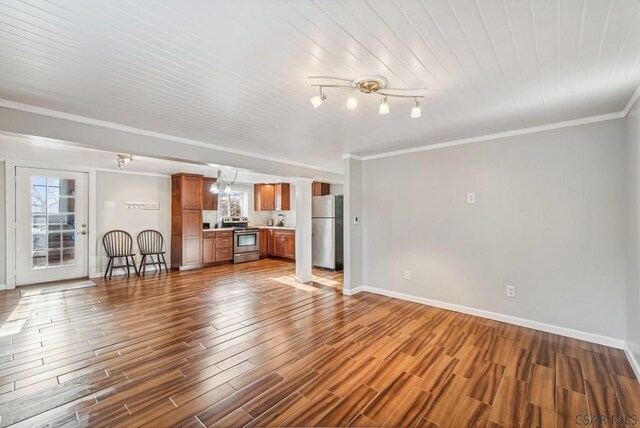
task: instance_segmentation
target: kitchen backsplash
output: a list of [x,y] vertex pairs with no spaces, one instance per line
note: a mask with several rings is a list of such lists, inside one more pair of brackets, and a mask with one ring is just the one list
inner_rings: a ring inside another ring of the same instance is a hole
[[[278,220],[278,214],[280,213],[284,214],[284,225],[290,227],[295,227],[296,220],[295,215],[296,214],[295,210],[290,210],[288,211],[251,211],[249,215],[250,225],[259,225],[257,226],[267,225],[269,219],[273,219],[273,225],[277,224]],[[215,223],[219,220],[217,216],[219,211],[202,211],[203,215],[203,223],[210,223],[211,228],[215,228]]]
[[214,229],[214,226],[217,221],[217,211],[204,211],[202,212],[203,216],[203,223],[210,223],[210,227]]
[[269,220],[272,219],[274,226],[278,221],[278,214],[284,214],[284,222],[285,226],[291,227],[295,227],[296,221],[296,214],[295,210],[290,210],[288,211],[253,211],[250,217],[250,222],[254,225],[267,225]]

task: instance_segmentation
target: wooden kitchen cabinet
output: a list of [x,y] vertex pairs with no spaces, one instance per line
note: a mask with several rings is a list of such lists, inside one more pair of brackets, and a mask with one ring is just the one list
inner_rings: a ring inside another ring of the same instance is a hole
[[330,183],[314,182],[312,184],[312,196],[325,196],[330,194]]
[[214,263],[216,260],[215,255],[216,257],[215,248],[215,237],[203,237],[203,263]]
[[261,230],[260,228],[259,243],[260,243],[259,248],[259,254],[260,258],[264,258],[269,256],[269,241],[270,231],[271,230],[262,228]]
[[192,174],[175,174],[172,178],[171,233],[171,264],[173,268],[183,269],[200,265],[203,259],[202,228],[203,176]]
[[290,210],[290,183],[278,183],[276,184],[254,184],[254,210],[259,211],[285,211]]
[[295,259],[295,230],[277,229],[269,229],[269,256],[279,257],[291,259]]
[[254,184],[254,211],[275,211],[275,185],[271,184]]
[[211,178],[205,177],[203,180],[203,210],[214,211],[218,209],[218,194],[210,191],[212,185],[216,182],[216,178]]
[[231,231],[210,230],[210,231],[203,231],[203,263],[215,263],[229,261],[233,260],[233,232]]

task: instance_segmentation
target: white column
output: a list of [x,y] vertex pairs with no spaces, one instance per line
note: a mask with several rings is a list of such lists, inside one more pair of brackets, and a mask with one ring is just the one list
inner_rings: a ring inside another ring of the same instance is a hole
[[355,294],[363,290],[363,271],[362,244],[363,240],[361,223],[362,205],[362,195],[363,191],[362,182],[362,160],[348,155],[344,155],[344,268],[344,279],[343,294],[348,295]]
[[295,181],[296,203],[296,219],[295,250],[296,266],[295,277],[296,281],[302,283],[307,283],[312,281],[312,187],[312,180],[307,178],[300,178]]

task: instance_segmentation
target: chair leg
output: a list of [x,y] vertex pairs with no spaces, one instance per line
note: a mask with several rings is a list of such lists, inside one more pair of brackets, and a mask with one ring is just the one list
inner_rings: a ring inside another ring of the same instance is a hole
[[130,276],[130,269],[129,256],[125,256],[125,260],[127,272],[127,276]]
[[111,280],[112,279],[113,267],[115,263],[115,258],[111,258],[111,263],[109,273],[109,280]]
[[167,274],[169,273],[166,261],[164,254],[162,254],[162,258],[165,269]]
[[109,257],[108,264],[107,264],[104,276],[104,279],[107,279],[107,274],[108,276],[109,269],[113,260],[113,258]]
[[132,265],[134,269],[136,276],[139,276],[139,272],[140,273],[135,261],[135,256],[131,256]]
[[146,255],[142,255],[140,265],[141,276],[142,274],[143,278],[146,274]]

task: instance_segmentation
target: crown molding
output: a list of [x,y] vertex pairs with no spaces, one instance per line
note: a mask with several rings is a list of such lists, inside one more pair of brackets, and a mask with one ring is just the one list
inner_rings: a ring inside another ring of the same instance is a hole
[[361,161],[363,160],[363,157],[354,154],[350,154],[344,154],[342,155],[342,159],[353,159]]
[[0,99],[0,107],[56,118],[89,125],[97,126],[109,129],[155,138],[172,141],[184,144],[217,150],[238,155],[310,169],[336,174],[341,174],[341,172],[334,171],[303,163],[291,161],[276,157],[258,154],[243,150],[234,149],[227,147],[205,142],[144,129],[96,119],[59,111],[16,102],[4,99]]
[[523,135],[557,129],[582,125],[622,118],[626,115],[622,111],[617,112],[566,121],[526,128],[474,137],[427,145],[365,156],[361,156],[361,159],[365,161],[431,150],[461,145]]
[[637,101],[640,96],[640,86],[638,86],[638,87],[634,92],[625,107],[622,111],[625,117],[627,116]]

